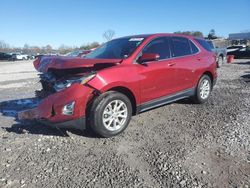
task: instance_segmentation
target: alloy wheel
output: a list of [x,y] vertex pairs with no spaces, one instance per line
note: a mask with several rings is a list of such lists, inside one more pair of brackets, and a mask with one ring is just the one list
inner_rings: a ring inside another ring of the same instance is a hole
[[209,80],[205,79],[204,79],[201,84],[200,89],[200,96],[203,100],[208,98],[210,93],[211,88]]
[[119,100],[113,100],[106,106],[103,112],[102,119],[104,127],[110,131],[115,131],[120,129],[125,123],[128,117],[128,109],[126,105],[123,101]]

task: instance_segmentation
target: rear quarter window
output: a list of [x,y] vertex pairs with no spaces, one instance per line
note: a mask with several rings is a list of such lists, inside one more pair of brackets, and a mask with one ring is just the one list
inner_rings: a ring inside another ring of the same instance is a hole
[[192,53],[193,54],[195,54],[199,52],[199,50],[195,44],[191,41],[190,40],[190,45]]
[[195,39],[204,49],[210,52],[212,52],[212,49],[210,44],[206,41],[202,39]]

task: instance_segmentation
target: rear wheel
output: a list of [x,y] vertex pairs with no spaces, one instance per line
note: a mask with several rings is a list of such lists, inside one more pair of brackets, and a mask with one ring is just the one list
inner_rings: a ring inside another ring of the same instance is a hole
[[122,132],[126,129],[130,121],[132,114],[132,106],[130,101],[127,96],[121,93],[113,91],[109,91],[99,96],[93,103],[90,110],[89,115],[90,115],[89,119],[90,127],[98,134],[104,137],[109,137],[114,136],[121,133]]
[[223,61],[223,56],[219,56],[218,59],[217,66],[218,68],[222,67]]
[[206,102],[209,98],[211,93],[212,88],[212,84],[211,79],[208,75],[203,75],[200,79],[196,88],[196,90],[194,98],[195,103],[201,104]]

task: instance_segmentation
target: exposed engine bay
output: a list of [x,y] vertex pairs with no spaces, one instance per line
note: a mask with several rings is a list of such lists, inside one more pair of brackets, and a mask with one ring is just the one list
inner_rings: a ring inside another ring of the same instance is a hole
[[[79,63],[79,67],[70,68],[64,67],[60,69],[51,67],[42,73],[39,73],[40,81],[43,89],[35,91],[36,97],[40,98],[44,98],[54,93],[62,90],[70,86],[75,83],[79,83],[83,84],[85,83],[94,77],[98,71],[112,66],[114,66],[118,63],[95,63],[90,64],[88,63],[84,66],[83,62]],[[56,62],[57,65],[60,60],[62,64],[68,61],[64,60],[60,58],[51,58],[49,64],[48,61],[48,57],[43,58],[45,59],[44,64],[43,63],[42,59],[38,59],[39,62],[34,62],[35,67],[39,70],[43,66],[43,70],[45,70],[44,67],[54,62]],[[76,64],[79,62],[75,62]]]

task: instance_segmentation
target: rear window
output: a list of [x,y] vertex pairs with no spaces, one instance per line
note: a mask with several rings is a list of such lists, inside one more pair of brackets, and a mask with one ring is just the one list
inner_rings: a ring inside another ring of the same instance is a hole
[[191,49],[189,44],[189,40],[185,38],[181,37],[172,37],[172,43],[171,47],[172,55],[173,57],[177,57],[181,56],[190,55],[191,53]]
[[206,41],[202,39],[195,39],[202,47],[208,51],[212,52],[212,49],[210,44]]

